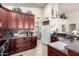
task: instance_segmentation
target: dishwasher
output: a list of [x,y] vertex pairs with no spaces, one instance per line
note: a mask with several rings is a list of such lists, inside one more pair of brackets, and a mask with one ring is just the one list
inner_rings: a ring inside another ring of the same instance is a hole
[[8,55],[8,52],[6,52],[8,49],[8,41],[10,40],[2,40],[0,43],[0,56],[4,56]]

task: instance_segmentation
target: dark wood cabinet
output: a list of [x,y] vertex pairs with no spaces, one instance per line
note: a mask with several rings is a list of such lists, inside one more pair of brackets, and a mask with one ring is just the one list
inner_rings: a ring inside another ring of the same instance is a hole
[[0,22],[1,20],[1,7],[0,9]]
[[34,29],[34,16],[30,16],[32,15],[28,16],[29,20],[29,29]]
[[54,42],[59,41],[58,37],[54,35],[51,35],[51,43]]
[[30,15],[17,13],[11,12],[10,19],[10,29],[34,29],[34,16]]
[[20,13],[12,11],[9,10],[3,7],[0,7],[0,18],[2,26],[2,29],[34,29],[34,15],[24,14],[26,13]]
[[1,7],[0,9],[0,21],[1,19]]
[[37,45],[37,37],[30,37],[33,39],[31,41],[33,42],[31,43],[32,45],[31,44],[32,48],[35,48]]
[[1,10],[1,16],[0,14],[1,18],[2,29],[8,29],[8,23],[10,18],[9,14],[10,16],[10,12],[8,10],[2,9]]
[[10,54],[13,53],[15,53],[16,49],[16,39],[9,39],[9,49],[8,50]]
[[17,21],[18,19],[17,24],[18,22],[17,28],[20,29],[25,29],[23,28],[24,20],[24,15],[20,14],[17,14]]
[[16,50],[19,51],[23,49],[23,38],[18,38],[20,39],[16,39]]
[[9,25],[9,29],[17,29],[18,21],[17,20],[18,16],[17,18],[17,13],[11,12],[10,13],[10,20]]
[[31,49],[36,47],[37,45],[37,37],[23,37],[25,38],[21,37],[23,38],[10,39],[9,40],[9,46],[8,50],[9,54],[10,54],[22,51]]
[[30,47],[31,43],[30,39],[31,41],[30,37],[25,38],[17,39],[16,40],[16,51],[26,50],[25,49],[28,50],[26,49],[30,49],[31,45]]
[[[25,42],[24,41],[25,49],[30,49],[31,47],[31,42],[32,44],[31,39],[32,41],[31,37],[26,37],[28,38],[24,38]],[[26,45],[26,43],[27,43],[27,44]]]
[[23,25],[24,29],[29,29],[29,20],[28,16],[30,15],[24,15],[24,24]]

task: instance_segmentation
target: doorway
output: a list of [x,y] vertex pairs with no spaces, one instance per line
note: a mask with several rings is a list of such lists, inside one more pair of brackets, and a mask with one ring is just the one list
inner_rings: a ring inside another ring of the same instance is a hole
[[42,27],[42,22],[37,22],[36,30],[36,34],[38,39],[41,39],[41,35]]
[[74,30],[76,30],[76,24],[70,24],[69,27],[69,33],[70,33]]

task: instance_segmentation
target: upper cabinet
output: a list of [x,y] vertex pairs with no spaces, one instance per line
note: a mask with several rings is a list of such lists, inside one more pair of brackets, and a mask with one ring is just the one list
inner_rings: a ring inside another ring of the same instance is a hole
[[0,9],[0,22],[1,20],[1,7]]
[[23,28],[24,20],[24,15],[20,14],[17,14],[17,28],[20,29],[25,29]]
[[18,13],[10,12],[10,20],[9,25],[9,29],[17,29],[17,23],[18,25],[17,21],[17,17],[18,19],[17,14]]
[[29,20],[28,16],[30,15],[24,15],[24,27],[23,25],[24,29],[29,29]]
[[2,27],[1,18],[1,7],[0,10],[0,29]]
[[10,17],[10,12],[8,10],[1,8],[0,10],[1,16],[0,14],[1,20],[2,27],[0,28],[4,29],[8,29],[8,25],[10,24],[8,24]]
[[34,16],[30,16],[32,15],[28,16],[29,22],[29,29],[34,29]]
[[0,7],[0,19],[2,27],[0,28],[5,29],[34,29],[34,16],[32,15],[21,13],[10,11],[2,7],[1,9]]

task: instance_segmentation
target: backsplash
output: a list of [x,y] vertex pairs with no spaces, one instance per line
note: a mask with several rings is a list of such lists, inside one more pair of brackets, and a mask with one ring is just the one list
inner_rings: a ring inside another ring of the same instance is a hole
[[[32,36],[34,34],[33,30],[0,30],[0,32],[4,33],[3,34],[3,37],[12,37],[15,35],[15,36]],[[14,34],[18,34],[19,35],[16,35]]]

